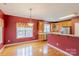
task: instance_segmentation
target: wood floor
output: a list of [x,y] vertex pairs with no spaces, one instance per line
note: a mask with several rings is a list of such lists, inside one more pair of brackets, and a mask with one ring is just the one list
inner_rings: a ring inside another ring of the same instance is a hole
[[64,56],[66,55],[61,52],[55,49],[48,46],[46,41],[41,41],[43,42],[35,42],[29,43],[19,44],[11,46],[5,47],[5,48],[3,52],[0,52],[0,56]]

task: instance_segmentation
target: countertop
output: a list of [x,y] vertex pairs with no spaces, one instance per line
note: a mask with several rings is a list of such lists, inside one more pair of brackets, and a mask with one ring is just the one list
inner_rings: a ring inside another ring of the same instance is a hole
[[75,37],[79,37],[78,35],[66,34],[59,33],[57,32],[54,32],[50,33],[47,34],[54,34],[61,35],[68,36]]
[[68,36],[75,37],[79,37],[78,35],[68,34],[64,34],[57,32],[52,32],[48,33],[37,33],[40,34],[52,34],[61,35]]

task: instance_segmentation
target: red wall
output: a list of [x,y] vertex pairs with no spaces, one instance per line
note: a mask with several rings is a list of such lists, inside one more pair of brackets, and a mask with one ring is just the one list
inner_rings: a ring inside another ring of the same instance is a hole
[[[4,45],[4,29],[3,31],[3,41],[0,45],[0,50]],[[1,17],[4,21],[3,16],[4,18],[4,13],[0,10],[0,19]]]
[[33,19],[32,22],[34,23],[33,28],[33,37],[29,38],[24,38],[16,39],[16,23],[18,22],[22,22],[26,23],[29,22],[29,18],[24,18],[15,16],[5,15],[4,20],[5,18],[4,25],[4,32],[5,30],[4,35],[4,43],[7,44],[15,43],[20,42],[29,41],[33,40],[37,40],[37,36],[38,32],[37,29],[38,31],[37,25],[38,25],[37,21]]
[[52,45],[65,51],[73,55],[79,56],[79,37],[74,37],[62,35],[53,34],[49,34],[48,37],[48,43]]

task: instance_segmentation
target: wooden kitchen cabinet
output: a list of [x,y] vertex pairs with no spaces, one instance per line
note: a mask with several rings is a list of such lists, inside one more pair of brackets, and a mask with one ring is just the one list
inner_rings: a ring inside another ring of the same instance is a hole
[[46,40],[46,34],[40,34],[39,33],[38,38],[40,41],[45,40]]

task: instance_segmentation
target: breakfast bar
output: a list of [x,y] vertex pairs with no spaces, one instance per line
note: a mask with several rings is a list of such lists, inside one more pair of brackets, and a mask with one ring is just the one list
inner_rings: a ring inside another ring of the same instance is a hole
[[48,36],[48,44],[49,44],[56,47],[61,50],[66,52],[72,55],[76,55],[75,56],[79,55],[79,36],[73,35],[64,34],[56,33],[49,33]]

